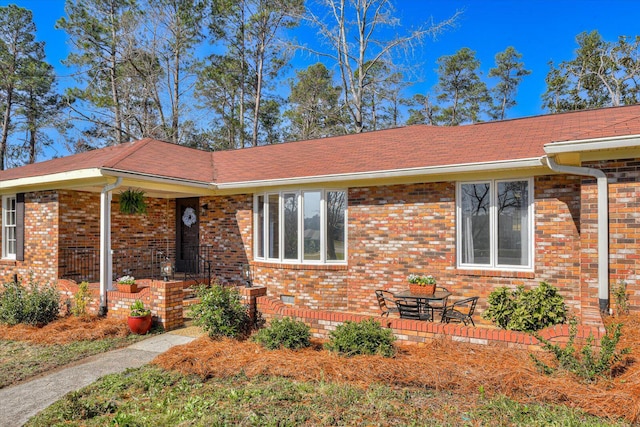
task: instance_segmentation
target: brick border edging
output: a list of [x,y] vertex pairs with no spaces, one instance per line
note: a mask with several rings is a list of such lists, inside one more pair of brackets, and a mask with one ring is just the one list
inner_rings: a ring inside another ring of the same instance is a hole
[[[392,329],[396,337],[402,344],[413,345],[419,345],[427,343],[435,339],[443,338],[458,342],[464,342],[480,345],[489,345],[499,347],[529,349],[541,349],[541,343],[534,337],[528,333],[498,329],[467,326],[460,324],[447,324],[414,320],[381,317],[301,308],[286,305],[276,298],[264,296],[256,297],[257,309],[267,321],[275,317],[290,317],[308,324],[314,337],[328,339],[330,331],[346,321],[358,322],[367,319],[372,318],[381,322],[382,326]],[[553,326],[540,331],[540,336],[553,342],[560,343],[567,342],[569,337],[569,325],[564,324]],[[578,332],[575,340],[582,343],[592,334],[596,345],[605,334],[604,328],[594,326],[578,325]]]

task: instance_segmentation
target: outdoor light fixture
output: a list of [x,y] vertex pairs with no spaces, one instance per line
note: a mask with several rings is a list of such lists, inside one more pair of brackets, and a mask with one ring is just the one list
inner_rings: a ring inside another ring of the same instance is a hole
[[252,287],[252,276],[251,265],[249,264],[243,264],[242,267],[242,274],[245,281],[246,287]]
[[164,281],[168,281],[170,276],[172,276],[173,272],[173,267],[170,260],[166,260],[161,263],[161,274],[164,280]]

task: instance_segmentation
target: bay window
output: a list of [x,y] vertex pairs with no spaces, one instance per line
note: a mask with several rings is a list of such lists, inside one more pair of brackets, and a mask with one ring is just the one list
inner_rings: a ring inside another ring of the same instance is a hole
[[346,259],[346,221],[347,195],[345,190],[310,190],[308,191],[287,191],[256,195],[254,199],[255,207],[255,258],[272,261],[312,263],[343,263]]
[[482,268],[499,268],[519,270],[531,270],[533,266],[533,184],[531,179],[521,179],[519,180],[496,180],[458,184],[457,199],[457,258],[459,267]]

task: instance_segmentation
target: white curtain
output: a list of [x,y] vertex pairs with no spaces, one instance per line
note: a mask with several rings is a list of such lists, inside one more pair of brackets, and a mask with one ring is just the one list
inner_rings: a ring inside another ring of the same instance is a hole
[[471,216],[464,217],[465,224],[463,240],[464,238],[464,253],[463,262],[473,264],[475,260],[474,253],[473,233],[472,226],[472,220]]

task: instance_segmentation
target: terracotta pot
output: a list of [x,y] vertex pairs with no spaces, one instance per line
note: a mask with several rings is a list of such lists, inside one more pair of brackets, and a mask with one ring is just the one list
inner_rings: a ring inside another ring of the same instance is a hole
[[119,292],[132,293],[137,293],[138,291],[137,285],[136,283],[132,284],[125,284],[117,283],[117,288]]
[[144,316],[129,316],[127,320],[130,331],[135,334],[142,335],[146,334],[150,330],[152,323],[152,318],[151,314]]
[[410,283],[409,284],[409,289],[412,294],[434,294],[435,292],[436,284],[430,285],[421,285]]

